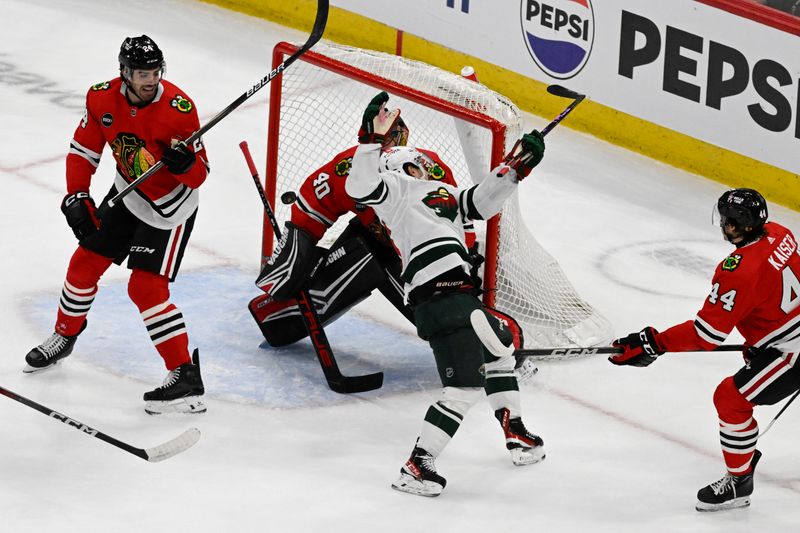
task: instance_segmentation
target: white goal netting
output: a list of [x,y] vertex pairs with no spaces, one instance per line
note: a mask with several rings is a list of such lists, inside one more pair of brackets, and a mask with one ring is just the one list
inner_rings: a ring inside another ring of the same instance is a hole
[[[520,111],[510,100],[480,84],[429,65],[392,55],[322,42],[284,71],[282,78],[274,80],[270,107],[271,123],[268,156],[277,161],[267,171],[267,181],[273,180],[277,195],[298,189],[305,177],[328,161],[335,154],[355,144],[363,110],[370,99],[383,89],[390,94],[389,107],[399,107],[410,130],[409,145],[434,150],[450,166],[460,187],[470,186],[495,164],[522,134],[522,117]],[[497,289],[489,293],[487,303],[515,317],[523,327],[526,348],[588,346],[606,343],[612,338],[612,327],[606,319],[578,295],[557,262],[534,238],[521,216],[518,198],[516,194],[507,201],[498,222],[476,224],[484,253],[495,259],[486,262],[494,272],[484,272],[484,279]],[[341,220],[326,233],[323,244],[332,242],[347,222]],[[277,202],[276,213],[280,224],[290,216],[289,207]]]

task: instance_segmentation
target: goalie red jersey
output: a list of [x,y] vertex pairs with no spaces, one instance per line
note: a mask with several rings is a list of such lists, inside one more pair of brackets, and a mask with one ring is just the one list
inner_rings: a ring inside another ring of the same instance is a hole
[[[102,151],[106,143],[110,146],[117,168],[115,186],[118,192],[162,158],[163,150],[170,146],[172,139],[186,139],[200,127],[197,112],[193,103],[177,86],[163,79],[159,82],[157,92],[152,102],[142,107],[132,105],[125,94],[125,83],[120,77],[110,81],[94,85],[88,90],[85,114],[74,134],[67,159],[67,189],[69,193],[88,191],[92,177],[98,167]],[[196,190],[204,181],[208,172],[206,153],[200,140],[190,147],[204,164],[194,165],[186,174],[174,175],[165,168],[159,171],[124,199],[126,207],[141,220],[157,228],[168,229],[181,223],[195,211],[198,203]]]
[[657,335],[657,344],[666,351],[710,350],[723,343],[735,326],[743,336],[747,344],[761,348],[774,347],[786,353],[800,350],[800,258],[795,237],[788,229],[774,222],[764,224],[765,235],[757,241],[737,249],[717,266],[712,282],[711,292],[694,320],[677,325]]
[[[369,228],[377,236],[381,236],[383,229],[372,208],[357,204],[346,192],[344,186],[352,165],[352,159],[357,147],[353,146],[335,156],[332,160],[310,175],[303,183],[298,192],[297,200],[292,208],[291,222],[311,234],[316,240],[320,239],[328,228],[334,224],[339,217],[349,212],[355,213],[365,227]],[[433,161],[436,174],[442,182],[456,186],[452,171],[439,157],[435,152],[417,148]],[[465,227],[467,246],[471,248],[475,241],[474,229],[471,221],[466,221]]]

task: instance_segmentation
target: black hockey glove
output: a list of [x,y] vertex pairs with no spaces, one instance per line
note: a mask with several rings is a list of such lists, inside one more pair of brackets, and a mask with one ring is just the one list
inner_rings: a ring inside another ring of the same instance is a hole
[[274,252],[260,273],[256,281],[257,286],[277,300],[286,300],[294,298],[308,281],[320,255],[313,237],[308,233],[290,222],[286,222],[284,230]]
[[516,143],[504,160],[507,165],[515,170],[520,181],[529,175],[533,168],[537,166],[543,158],[545,150],[544,138],[539,131],[534,130],[530,133],[526,133]]
[[195,163],[197,155],[184,144],[180,143],[175,146],[164,150],[161,160],[171,173],[175,175],[183,174],[189,171]]
[[656,337],[658,331],[652,327],[646,327],[641,331],[613,341],[612,346],[624,349],[623,353],[610,356],[609,361],[616,365],[627,365],[639,367],[645,367],[649,365],[665,352],[657,344]]
[[400,111],[396,109],[390,112],[385,106],[389,99],[389,95],[385,92],[381,92],[371,100],[363,115],[361,128],[359,129],[358,136],[359,143],[364,144],[384,144],[387,134],[394,129],[400,120]]
[[100,228],[100,222],[96,214],[96,208],[95,203],[88,192],[80,191],[68,195],[62,200],[61,209],[70,227],[78,240],[82,240],[94,233]]

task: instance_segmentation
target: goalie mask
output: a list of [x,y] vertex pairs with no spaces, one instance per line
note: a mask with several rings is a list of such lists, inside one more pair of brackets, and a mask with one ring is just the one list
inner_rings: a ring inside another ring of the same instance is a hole
[[383,152],[380,158],[379,167],[379,172],[399,172],[416,179],[425,180],[440,180],[443,176],[443,169],[429,157],[413,147],[397,146],[388,149]]
[[753,189],[740,188],[727,191],[719,198],[712,216],[713,223],[718,223],[726,239],[733,244],[740,247],[755,241],[764,234],[764,225],[768,217],[768,211],[766,202],[762,195]]

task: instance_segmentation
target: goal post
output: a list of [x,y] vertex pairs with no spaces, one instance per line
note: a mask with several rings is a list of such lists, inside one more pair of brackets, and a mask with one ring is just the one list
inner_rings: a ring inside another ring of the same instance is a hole
[[[471,80],[424,63],[378,52],[321,41],[271,83],[269,110],[265,190],[280,224],[290,217],[290,207],[274,201],[279,194],[297,190],[305,178],[343,150],[357,143],[357,133],[366,104],[381,90],[390,93],[389,107],[399,107],[410,130],[409,144],[434,151],[450,166],[459,187],[470,187],[500,161],[522,133],[522,113],[509,99]],[[487,222],[476,221],[476,230],[486,261],[483,267],[484,303],[512,315],[523,327],[526,348],[556,346],[588,346],[606,343],[613,337],[610,323],[579,296],[554,258],[537,242],[524,223],[516,192],[506,203],[502,212]],[[274,241],[272,228],[265,219],[262,242],[262,259],[272,254]],[[273,64],[278,65],[299,46],[283,42],[274,47]],[[348,222],[341,219],[325,233],[322,244],[331,244]]]

